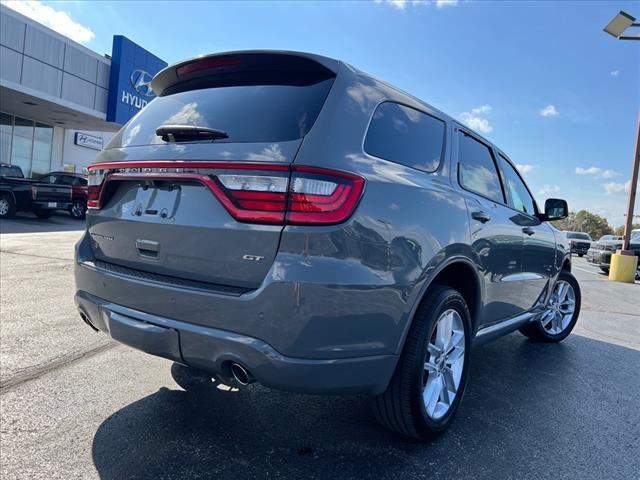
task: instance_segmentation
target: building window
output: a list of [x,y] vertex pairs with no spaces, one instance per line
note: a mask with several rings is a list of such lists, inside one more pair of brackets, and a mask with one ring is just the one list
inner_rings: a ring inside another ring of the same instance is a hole
[[53,127],[45,124],[35,122],[31,120],[0,113],[0,162],[19,166],[26,177],[37,177],[51,171],[51,159],[53,139]]

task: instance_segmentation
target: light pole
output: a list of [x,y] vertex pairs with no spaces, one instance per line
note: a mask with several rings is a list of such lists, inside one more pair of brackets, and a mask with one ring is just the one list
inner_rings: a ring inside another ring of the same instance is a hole
[[[637,123],[637,129],[635,149],[635,156],[632,164],[631,181],[625,225],[623,245],[622,250],[617,252],[612,257],[609,279],[627,281],[633,282],[634,280],[637,261],[633,251],[630,251],[630,239],[634,214],[634,210],[640,165],[640,114]],[[620,40],[640,40],[640,35],[623,35],[625,31],[631,27],[640,27],[640,23],[637,23],[635,18],[624,11],[620,11],[604,28],[605,32]]]

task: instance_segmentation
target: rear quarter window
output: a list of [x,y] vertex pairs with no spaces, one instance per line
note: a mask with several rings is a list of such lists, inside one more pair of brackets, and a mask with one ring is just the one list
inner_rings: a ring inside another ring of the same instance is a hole
[[383,102],[376,108],[365,138],[364,150],[367,154],[420,170],[427,172],[434,172],[439,166],[443,151],[445,135],[445,122],[418,110],[392,102]]

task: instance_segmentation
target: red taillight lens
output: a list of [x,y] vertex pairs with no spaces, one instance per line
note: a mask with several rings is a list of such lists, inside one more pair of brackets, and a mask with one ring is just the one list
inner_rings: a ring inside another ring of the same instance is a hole
[[351,216],[361,196],[364,186],[364,179],[355,175],[310,167],[294,167],[289,192],[289,202],[286,220],[287,224],[330,224],[341,223]]
[[110,180],[175,180],[196,181],[208,187],[234,219],[241,222],[267,224],[323,225],[340,223],[348,219],[354,211],[363,192],[365,179],[352,174],[319,168],[261,164],[205,162],[137,162],[131,163],[98,164],[89,168],[88,209],[100,209],[104,187]]
[[181,66],[176,69],[176,75],[181,76],[203,70],[215,69],[238,66],[243,64],[242,60],[230,57],[215,57],[213,58],[205,58],[191,62]]

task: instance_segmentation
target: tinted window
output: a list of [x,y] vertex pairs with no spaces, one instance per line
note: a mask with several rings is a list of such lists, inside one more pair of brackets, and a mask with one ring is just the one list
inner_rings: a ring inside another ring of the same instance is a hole
[[1,166],[0,169],[0,176],[12,177],[17,178],[24,178],[24,176],[22,171],[19,167],[15,166]]
[[497,202],[504,202],[504,200],[500,182],[491,151],[487,146],[476,140],[463,132],[459,132],[458,139],[459,178],[462,185],[467,189],[493,200]]
[[587,240],[591,240],[590,236],[588,234],[582,233],[573,232],[567,234],[567,238],[572,239]]
[[501,155],[498,155],[500,168],[503,174],[503,180],[508,204],[515,209],[533,216],[536,212],[534,202],[524,183],[513,166]]
[[384,102],[376,109],[366,136],[364,148],[368,154],[414,168],[429,172],[435,171],[439,165],[444,144],[445,126],[444,122],[417,110],[391,102]]
[[60,178],[59,183],[65,185],[76,185],[77,183],[74,177],[70,176],[63,176],[65,175],[58,177]]
[[48,175],[39,179],[39,182],[44,183],[52,184],[56,183],[57,177],[53,175]]
[[215,140],[216,143],[235,142],[273,142],[293,140],[303,137],[311,128],[325,100],[334,79],[328,79],[309,85],[253,85],[223,86],[186,91],[155,98],[116,135],[108,147],[160,144],[165,143],[155,132],[156,128],[162,125],[190,125],[218,129],[228,133],[228,138]]

